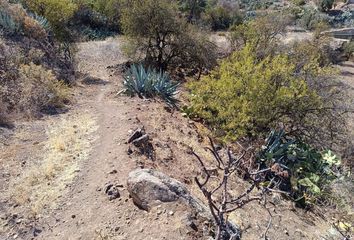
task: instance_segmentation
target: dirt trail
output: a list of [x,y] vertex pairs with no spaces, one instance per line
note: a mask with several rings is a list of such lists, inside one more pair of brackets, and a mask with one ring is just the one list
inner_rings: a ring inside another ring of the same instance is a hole
[[[149,131],[155,131],[155,123],[161,126],[155,119],[171,118],[171,114],[165,111],[162,105],[157,102],[150,102],[148,107],[141,99],[133,98],[129,99],[125,96],[116,96],[117,91],[121,88],[122,76],[113,73],[112,67],[125,61],[121,49],[122,39],[111,39],[106,41],[88,42],[79,44],[77,56],[78,70],[85,75],[83,82],[88,82],[77,88],[80,96],[75,108],[82,112],[90,112],[94,116],[99,127],[96,133],[97,137],[89,158],[84,161],[74,183],[69,188],[69,193],[63,196],[58,206],[53,213],[39,222],[42,231],[36,239],[48,240],[53,239],[63,240],[70,239],[134,239],[138,240],[157,239],[189,239],[186,228],[181,224],[185,215],[185,207],[175,203],[165,205],[148,212],[139,209],[133,204],[125,187],[128,173],[139,166],[143,160],[143,156],[135,156],[127,154],[128,147],[125,143],[133,130],[142,125],[141,120],[146,124],[151,124]],[[109,183],[124,186],[119,188],[120,197],[110,201],[104,187]],[[164,113],[159,116],[153,112],[162,109]],[[153,111],[141,111],[140,107],[149,108]],[[173,210],[173,215],[167,214]],[[160,231],[163,224],[163,232]]]
[[89,158],[84,163],[77,177],[77,180],[71,188],[70,193],[61,201],[62,203],[56,210],[51,218],[55,218],[45,220],[49,227],[38,237],[41,239],[93,239],[101,230],[113,212],[118,212],[117,208],[118,204],[110,204],[107,197],[104,193],[104,187],[106,183],[111,182],[125,184],[127,176],[130,170],[134,168],[134,164],[127,156],[124,144],[129,129],[133,127],[128,114],[129,106],[123,102],[118,101],[109,94],[116,89],[116,85],[120,78],[112,76],[107,67],[113,64],[123,63],[124,59],[119,47],[118,41],[112,40],[98,42],[80,43],[77,58],[79,70],[83,73],[89,75],[88,77],[96,78],[96,82],[80,90],[82,94],[78,103],[82,108],[82,111],[92,111],[97,118],[96,120],[99,126],[97,133],[98,137]]

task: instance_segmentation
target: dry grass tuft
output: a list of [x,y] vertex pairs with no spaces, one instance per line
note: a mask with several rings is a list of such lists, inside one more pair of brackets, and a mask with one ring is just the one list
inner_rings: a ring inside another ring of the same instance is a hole
[[31,216],[36,217],[44,211],[53,208],[57,199],[61,196],[67,185],[71,183],[80,167],[80,162],[88,157],[91,147],[92,142],[94,139],[89,137],[97,130],[96,122],[89,113],[80,115],[69,116],[51,124],[47,131],[48,140],[44,144],[43,158],[37,160],[13,183],[12,199],[18,204],[27,208]]

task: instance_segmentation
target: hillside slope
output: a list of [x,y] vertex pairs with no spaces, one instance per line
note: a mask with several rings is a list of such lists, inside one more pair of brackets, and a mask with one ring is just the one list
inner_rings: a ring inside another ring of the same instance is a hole
[[[189,152],[190,146],[203,157],[210,157],[204,149],[208,142],[200,135],[203,127],[185,118],[178,112],[171,111],[162,103],[151,100],[144,100],[115,94],[122,88],[122,76],[118,66],[126,61],[121,51],[121,38],[103,41],[79,43],[76,59],[81,80],[75,88],[75,103],[68,113],[49,117],[35,122],[19,124],[1,145],[1,192],[7,192],[0,197],[1,221],[2,230],[0,234],[0,239],[90,239],[202,239],[203,229],[193,230],[188,224],[188,207],[174,203],[164,204],[147,212],[136,207],[130,198],[126,188],[126,181],[129,172],[139,167],[154,168],[186,184],[192,193],[201,199],[203,199],[192,178],[200,172],[198,162]],[[338,239],[338,234],[326,219],[312,213],[295,208],[292,204],[275,195],[271,200],[275,205],[270,207],[273,217],[272,225],[268,233],[269,239]],[[258,239],[266,230],[268,223],[268,214],[261,204],[255,203],[231,215],[230,220],[240,225],[244,231],[242,239]],[[126,141],[134,130],[143,126],[150,137],[154,154],[152,158],[140,154],[134,151],[130,152]],[[120,196],[110,200],[105,190],[109,183],[117,187]],[[51,164],[50,159],[56,160],[58,155],[65,160],[61,166]],[[242,181],[235,191],[243,191],[244,187]],[[26,190],[32,192],[30,196],[25,197]],[[41,171],[46,171],[46,176],[40,177]],[[23,197],[16,200],[14,196]]]

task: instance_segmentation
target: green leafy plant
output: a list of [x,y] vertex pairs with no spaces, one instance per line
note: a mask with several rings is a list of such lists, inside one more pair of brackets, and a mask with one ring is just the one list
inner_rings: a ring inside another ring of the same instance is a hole
[[354,41],[352,41],[344,43],[343,48],[343,52],[346,58],[350,60],[353,60],[354,58]]
[[302,142],[286,137],[284,130],[278,131],[273,130],[270,134],[258,155],[257,160],[262,169],[271,169],[267,176],[268,181],[272,181],[272,187],[278,186],[282,190],[288,192],[300,206],[307,206],[316,203],[321,203],[330,195],[329,186],[339,175],[338,169],[341,163],[340,159],[330,150],[323,151],[321,152]]
[[224,30],[229,28],[232,24],[237,24],[235,25],[242,23],[243,19],[242,15],[238,9],[233,9],[228,6],[209,6],[203,17],[203,20],[210,26],[212,30],[216,31],[217,30]]
[[[273,58],[267,58],[263,60],[257,60],[256,53],[254,49],[251,45],[247,45],[244,49],[234,54],[220,63],[220,67],[213,71],[210,75],[202,77],[201,81],[195,81],[189,84],[191,105],[195,115],[203,119],[215,132],[217,136],[227,140],[236,140],[240,137],[249,136],[257,137],[275,127],[280,123],[290,126],[290,125],[303,126],[303,121],[311,109],[316,109],[321,107],[321,100],[314,90],[310,89],[304,79],[300,76],[294,75],[295,67],[285,55],[279,55]],[[296,114],[301,114],[301,118],[297,119]]]
[[145,69],[143,65],[132,65],[128,72],[124,78],[124,83],[123,83],[127,93],[130,95],[137,95],[142,98],[151,98],[157,96],[161,97],[167,104],[175,106],[177,100],[174,97],[177,92],[177,89],[180,83],[173,83],[170,78],[165,72],[148,69]]
[[316,9],[312,7],[304,7],[298,14],[298,24],[302,27],[308,30],[312,30],[315,29],[318,24],[323,23],[330,24],[332,20],[328,15],[323,13]]
[[22,0],[21,3],[28,9],[32,12],[47,19],[49,22],[54,33],[57,38],[62,41],[67,40],[70,35],[70,33],[67,28],[67,24],[77,10],[77,5],[71,0]]

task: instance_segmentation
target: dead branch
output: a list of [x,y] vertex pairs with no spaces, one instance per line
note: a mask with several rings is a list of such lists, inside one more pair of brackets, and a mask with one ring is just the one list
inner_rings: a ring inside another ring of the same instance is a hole
[[[227,215],[236,210],[253,201],[258,201],[262,199],[262,194],[268,192],[263,190],[255,195],[250,195],[254,190],[259,189],[259,183],[262,182],[266,172],[271,170],[270,168],[253,172],[248,171],[246,174],[251,181],[251,186],[243,193],[237,196],[231,196],[229,189],[230,177],[234,175],[240,168],[240,162],[244,159],[247,152],[243,147],[242,153],[235,157],[229,148],[226,153],[227,159],[222,158],[216,148],[211,138],[209,137],[210,147],[205,148],[212,153],[216,165],[216,169],[222,172],[222,176],[216,186],[217,187],[210,188],[210,180],[212,177],[205,164],[198,154],[193,151],[192,152],[199,162],[203,173],[202,179],[195,177],[196,184],[200,189],[207,200],[209,208],[214,219],[215,225],[215,240],[234,239],[239,239],[240,235],[240,231],[227,221]],[[218,201],[216,196],[222,197]]]

